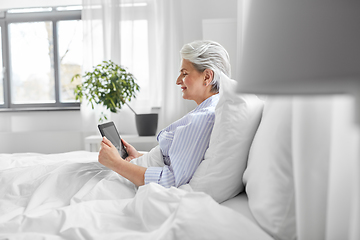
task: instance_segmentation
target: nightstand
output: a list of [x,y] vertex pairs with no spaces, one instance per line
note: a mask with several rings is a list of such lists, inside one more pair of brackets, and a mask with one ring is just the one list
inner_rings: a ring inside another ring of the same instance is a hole
[[[148,136],[128,135],[121,135],[121,139],[122,138],[127,142],[133,146],[139,151],[149,151],[158,144],[157,139],[156,141],[156,136]],[[100,144],[102,140],[102,139],[101,135],[92,135],[85,138],[85,150],[87,151],[94,152],[98,152],[100,148]]]

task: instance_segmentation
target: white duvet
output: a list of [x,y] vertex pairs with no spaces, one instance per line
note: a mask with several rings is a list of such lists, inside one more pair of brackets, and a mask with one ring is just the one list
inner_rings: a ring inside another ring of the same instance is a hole
[[193,192],[175,188],[167,189],[153,183],[136,189],[134,185],[97,162],[97,153],[92,153],[83,151],[58,154],[0,154],[0,239],[153,239],[272,239],[256,225],[241,214],[219,204],[206,194]]

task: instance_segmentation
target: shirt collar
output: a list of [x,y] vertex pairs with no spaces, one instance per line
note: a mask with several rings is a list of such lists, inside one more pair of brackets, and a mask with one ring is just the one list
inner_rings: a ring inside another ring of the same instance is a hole
[[196,111],[200,109],[209,107],[213,106],[217,106],[216,105],[219,99],[219,94],[214,94],[216,95],[213,95],[205,100],[193,110]]

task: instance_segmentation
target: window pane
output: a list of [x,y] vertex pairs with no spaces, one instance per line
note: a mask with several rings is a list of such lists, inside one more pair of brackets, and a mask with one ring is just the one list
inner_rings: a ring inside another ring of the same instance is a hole
[[3,75],[3,68],[2,51],[2,42],[1,27],[0,28],[0,104],[4,104],[4,95],[3,80],[4,76]]
[[76,74],[81,74],[81,67],[83,62],[82,45],[82,24],[81,20],[74,20],[72,21],[60,21],[58,24],[58,32],[59,52],[60,74],[60,102],[66,102],[75,101],[74,92],[75,85],[80,83],[80,79],[78,82],[71,83],[71,78]]
[[52,22],[31,22],[29,23],[13,23],[9,25],[9,29],[11,62],[11,89],[12,103],[18,104],[23,103],[55,103],[54,72],[53,37]]

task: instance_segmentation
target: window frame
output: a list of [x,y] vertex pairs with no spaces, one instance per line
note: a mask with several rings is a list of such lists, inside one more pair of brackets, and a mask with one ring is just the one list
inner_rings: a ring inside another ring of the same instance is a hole
[[[2,46],[3,64],[2,68],[5,69],[3,76],[4,104],[0,104],[0,111],[28,111],[69,110],[80,110],[80,102],[60,102],[60,70],[58,46],[58,29],[57,25],[59,21],[74,20],[81,20],[81,10],[56,11],[57,7],[52,7],[52,11],[40,12],[12,13],[4,12],[5,14],[4,18],[0,18],[0,23],[2,34]],[[54,60],[54,77],[55,103],[37,103],[15,104],[11,102],[11,73],[10,58],[11,58],[9,49],[11,44],[9,39],[10,35],[8,30],[11,23],[40,22],[43,21],[51,21],[53,26]]]

